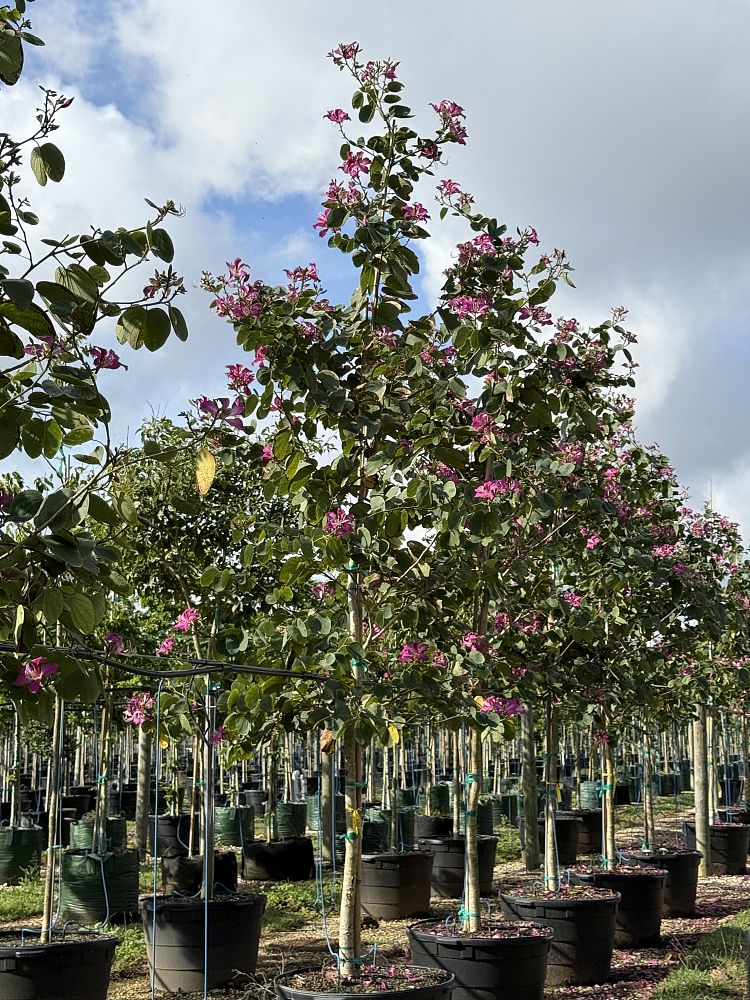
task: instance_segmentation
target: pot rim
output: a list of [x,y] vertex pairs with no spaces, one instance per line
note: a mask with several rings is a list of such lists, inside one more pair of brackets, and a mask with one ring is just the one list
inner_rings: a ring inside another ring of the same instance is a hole
[[[381,990],[372,993],[373,997],[386,995],[397,1000],[406,1000],[420,990],[430,990],[439,991],[444,993],[452,990],[455,984],[455,975],[444,970],[423,966],[408,965],[410,969],[432,973],[443,972],[445,979],[441,983],[417,985],[409,989]],[[287,970],[274,977],[273,982],[274,988],[278,984],[287,988],[302,997],[315,997],[324,996],[332,998],[355,997],[359,1000],[371,994],[361,992],[349,993],[344,990],[333,990],[329,993],[319,990],[306,990],[286,985],[285,980],[294,975],[320,971],[325,967],[321,966],[305,966],[299,968]]]
[[422,934],[430,940],[467,943],[465,944],[486,944],[490,942],[505,941],[517,941],[537,939],[551,941],[554,937],[554,929],[536,920],[524,920],[520,919],[512,921],[494,920],[488,921],[488,927],[501,926],[510,924],[531,926],[543,932],[539,934],[529,935],[520,934],[516,937],[490,938],[479,936],[470,932],[464,934],[458,933],[435,934],[420,929],[427,925],[434,926],[443,922],[432,918],[427,918],[407,926],[407,932],[418,933]]

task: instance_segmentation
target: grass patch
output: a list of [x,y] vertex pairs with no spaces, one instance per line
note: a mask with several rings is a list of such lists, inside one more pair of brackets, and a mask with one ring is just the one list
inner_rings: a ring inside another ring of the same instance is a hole
[[28,919],[35,916],[41,916],[43,909],[43,894],[44,890],[42,875],[38,869],[29,869],[23,876],[19,885],[5,887],[0,890],[0,922]]
[[[257,884],[257,890],[267,895],[267,904],[264,916],[264,927],[271,931],[287,931],[300,929],[320,916],[321,908],[318,901],[315,883],[266,882]],[[329,875],[324,881],[325,904],[328,915],[333,915],[338,908],[340,897],[338,885],[332,899],[331,879]]]
[[750,923],[750,910],[743,910],[720,927],[704,936],[699,943],[667,977],[654,993],[654,997],[663,1000],[742,1000],[746,997],[746,941]]
[[112,976],[119,978],[125,978],[141,974],[145,969],[147,961],[145,940],[142,926],[139,922],[123,926],[111,927],[111,931],[120,938],[120,943],[116,949],[112,969]]
[[522,851],[522,847],[519,832],[514,826],[508,825],[503,825],[497,833],[498,841],[496,852],[496,862],[502,863],[516,861],[520,859]]

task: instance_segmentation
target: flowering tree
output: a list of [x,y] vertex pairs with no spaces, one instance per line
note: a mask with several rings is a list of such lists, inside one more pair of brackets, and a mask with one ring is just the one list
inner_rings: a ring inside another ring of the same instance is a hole
[[[40,186],[64,180],[65,156],[49,139],[72,100],[45,89],[35,131],[24,139],[0,136],[0,355],[4,361],[0,383],[0,459],[18,454],[43,463],[47,475],[27,489],[16,474],[4,477],[0,486],[0,640],[14,642],[14,651],[0,653],[0,665],[22,715],[50,712],[53,690],[65,699],[92,698],[100,691],[96,671],[69,654],[45,652],[43,646],[92,634],[105,615],[107,593],[123,591],[124,582],[114,567],[116,552],[110,543],[113,530],[134,515],[132,509],[109,492],[123,459],[110,440],[111,409],[98,384],[101,371],[126,368],[115,351],[95,343],[96,332],[114,319],[119,340],[135,348],[159,349],[172,331],[183,340],[187,335],[185,320],[173,300],[182,290],[182,280],[172,271],[173,246],[161,222],[178,212],[172,202],[153,207],[152,219],[139,228],[98,229],[81,234],[36,235],[39,221],[18,169],[26,160]],[[43,45],[30,31],[23,0],[0,8],[0,81],[11,87],[22,73],[24,44]],[[134,267],[154,258],[164,262],[167,270],[157,270],[136,302],[120,299],[119,283]],[[80,449],[67,458],[63,449]]]

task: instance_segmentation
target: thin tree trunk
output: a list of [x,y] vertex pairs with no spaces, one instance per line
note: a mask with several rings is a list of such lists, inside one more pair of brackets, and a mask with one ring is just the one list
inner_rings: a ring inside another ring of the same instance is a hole
[[55,873],[57,864],[57,834],[58,790],[60,774],[60,762],[62,750],[63,702],[56,693],[51,756],[48,768],[49,781],[47,802],[48,814],[48,840],[41,934],[39,939],[43,945],[50,942],[51,926],[54,898]]
[[135,845],[139,851],[142,859],[145,855],[148,843],[148,830],[150,815],[151,752],[152,744],[151,734],[141,726],[139,730],[135,824]]
[[707,740],[706,723],[706,710],[704,706],[696,706],[697,717],[693,721],[693,740],[695,791],[695,817],[696,847],[703,855],[699,867],[699,875],[704,878],[711,874],[711,858],[709,810],[710,800],[708,782]]
[[611,870],[616,866],[617,858],[616,850],[615,833],[614,794],[615,789],[614,768],[611,749],[609,742],[602,742],[602,787],[603,833],[604,837],[603,848],[603,858],[605,867]]
[[642,770],[641,787],[644,815],[645,849],[652,849],[655,845],[655,824],[653,786],[653,766],[649,733],[648,719],[645,722],[642,748]]
[[482,756],[481,737],[478,729],[472,728],[469,737],[469,772],[466,777],[467,787],[467,806],[465,816],[465,847],[466,857],[464,899],[464,933],[470,934],[479,930],[481,923],[481,907],[478,859],[477,818],[477,811],[482,783]]
[[461,775],[460,759],[461,755],[461,734],[457,729],[452,735],[453,759],[452,792],[452,801],[453,823],[454,835],[457,836],[460,829],[461,821],[462,802]]
[[334,752],[329,753],[321,753],[320,770],[320,831],[323,862],[332,863],[334,858],[335,818],[333,781],[334,763]]
[[559,875],[559,866],[556,847],[555,820],[557,805],[556,799],[558,770],[558,710],[549,699],[547,709],[545,772],[545,836],[544,881],[546,891],[558,891],[560,886]]
[[[99,772],[97,776],[96,799],[92,847],[92,853],[104,854],[107,844],[106,824],[107,816],[109,773],[109,751],[110,707],[107,699],[105,701],[101,717],[101,727],[99,745]],[[108,679],[105,679],[105,687],[108,686]]]
[[342,878],[339,929],[339,965],[341,978],[351,980],[359,979],[361,949],[360,890],[362,817],[361,806],[362,750],[353,733],[349,731],[344,738],[344,755],[346,775],[345,805],[347,822],[345,863]]
[[538,822],[538,795],[536,761],[536,751],[534,735],[534,717],[532,705],[528,705],[526,714],[520,717],[520,740],[522,764],[521,776],[523,800],[524,837],[523,847],[526,871],[535,871],[539,868],[540,860]]

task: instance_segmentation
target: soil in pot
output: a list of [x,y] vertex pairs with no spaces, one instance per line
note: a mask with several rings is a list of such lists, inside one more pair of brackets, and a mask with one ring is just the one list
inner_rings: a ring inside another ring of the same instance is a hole
[[243,877],[249,880],[302,881],[313,877],[314,857],[312,841],[309,837],[298,837],[280,841],[260,841],[246,842],[243,846]]
[[273,979],[277,997],[283,1000],[340,1000],[347,997],[359,997],[370,994],[377,994],[395,1000],[443,1000],[450,995],[454,985],[453,975],[439,969],[394,964],[386,966],[375,965],[363,967],[360,980],[353,982],[342,980],[335,968],[303,969],[284,973]]
[[[204,856],[186,857],[162,858],[163,891],[165,895],[176,893],[191,896],[199,892],[202,884],[204,872]],[[237,856],[231,851],[222,852],[214,851],[214,893],[237,891],[238,871]]]
[[56,936],[51,943],[43,945],[39,942],[38,932],[24,932],[23,940],[17,931],[1,931],[0,936],[0,1000],[106,1000],[110,979],[110,972],[118,937],[79,932]]
[[451,933],[444,922],[422,921],[407,928],[411,957],[415,963],[446,970],[455,975],[454,1000],[543,1000],[548,955],[553,932],[550,928],[531,921],[486,922],[479,932],[467,934]]
[[363,912],[375,920],[392,920],[429,914],[433,855],[427,852],[421,851],[398,854],[387,853],[362,856],[360,895]]
[[659,945],[661,938],[661,927],[667,871],[656,867],[620,866],[614,870],[576,871],[570,873],[571,884],[591,885],[619,893],[621,897],[617,912],[614,945],[619,948],[631,948]]
[[[202,991],[204,986],[204,969],[209,990],[228,983],[237,971],[250,974],[255,971],[264,910],[266,902],[266,896],[238,894],[226,897],[219,897],[209,902],[181,897],[141,898],[139,907],[143,924],[148,962],[153,972],[156,988],[172,992]],[[207,950],[205,937],[207,913]]]
[[621,851],[623,859],[630,864],[658,867],[667,871],[667,877],[664,893],[664,905],[663,916],[667,918],[687,917],[694,914],[696,901],[699,865],[702,855],[697,851],[670,848],[656,849],[649,851]]
[[510,919],[533,920],[551,928],[554,934],[548,958],[546,982],[547,986],[582,985],[605,982],[609,976],[614,944],[616,910],[620,898],[618,893],[592,887],[577,887],[569,886],[556,893],[541,891],[536,895],[524,888],[513,892],[499,892],[499,898],[503,914]]
[[[465,858],[465,840],[462,836],[453,838],[423,838],[418,841],[419,849],[433,852],[432,889],[435,895],[450,898],[459,898],[463,893]],[[480,889],[481,895],[489,895],[492,891],[492,882],[498,837],[478,836],[477,841]]]

